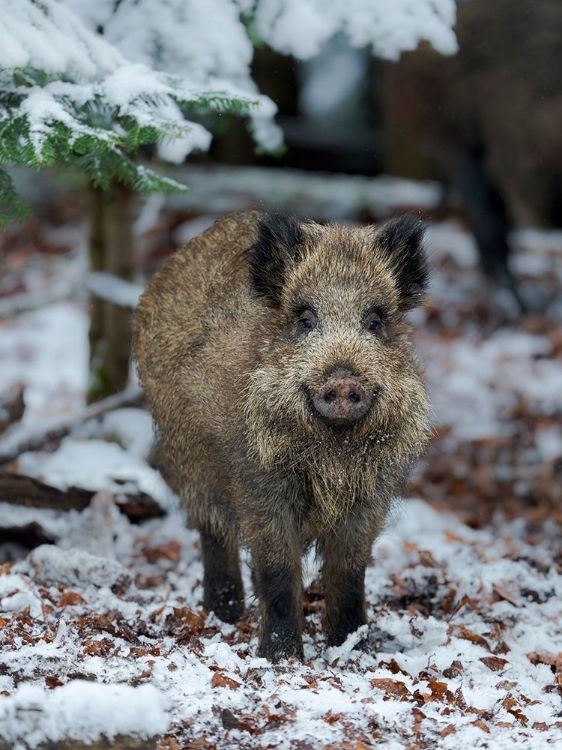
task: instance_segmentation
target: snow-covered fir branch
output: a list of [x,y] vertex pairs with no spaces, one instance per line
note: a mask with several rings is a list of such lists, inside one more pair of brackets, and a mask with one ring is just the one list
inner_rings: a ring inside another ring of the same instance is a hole
[[[85,172],[95,185],[106,188],[114,177],[132,184],[139,190],[171,191],[184,187],[136,164],[135,155],[142,144],[156,144],[160,158],[180,164],[192,150],[207,150],[211,142],[209,114],[227,111],[246,115],[254,138],[261,150],[275,151],[282,143],[281,132],[274,122],[276,104],[259,92],[251,76],[252,38],[304,60],[314,55],[336,32],[344,33],[353,46],[370,46],[375,54],[393,59],[425,38],[442,53],[454,53],[456,43],[452,28],[455,18],[455,0],[338,0],[96,0],[0,0],[0,221],[26,211],[4,167],[15,163],[37,168],[49,165],[71,166]],[[204,114],[206,127],[197,121]]]
[[238,0],[238,4],[252,13],[258,35],[273,48],[301,59],[308,59],[318,54],[322,46],[338,33],[344,33],[353,47],[371,47],[374,55],[389,59],[398,59],[401,52],[414,50],[421,40],[426,40],[439,52],[446,55],[454,54],[457,49],[456,37],[452,29],[456,19],[456,0],[367,0]]

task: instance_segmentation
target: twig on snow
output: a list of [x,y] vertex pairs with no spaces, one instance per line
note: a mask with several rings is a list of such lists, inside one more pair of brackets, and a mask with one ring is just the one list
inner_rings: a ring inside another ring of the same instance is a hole
[[114,409],[139,405],[143,397],[143,391],[137,387],[130,387],[117,394],[108,397],[89,406],[76,415],[53,421],[47,424],[43,430],[24,439],[3,441],[2,449],[0,451],[0,467],[4,466],[17,458],[24,452],[41,450],[47,444],[61,439],[71,432],[74,428],[91,419],[97,418]]

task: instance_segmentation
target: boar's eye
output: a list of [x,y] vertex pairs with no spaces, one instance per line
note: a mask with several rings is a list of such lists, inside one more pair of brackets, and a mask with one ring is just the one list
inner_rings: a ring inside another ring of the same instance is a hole
[[311,310],[305,310],[299,313],[299,317],[297,323],[297,327],[299,331],[306,333],[315,328],[317,324],[317,317]]
[[364,325],[366,330],[370,332],[378,332],[382,328],[384,321],[384,314],[371,310],[366,317]]
[[374,332],[378,330],[382,326],[382,322],[381,317],[377,314],[371,314],[368,318],[366,324],[366,329],[369,331]]

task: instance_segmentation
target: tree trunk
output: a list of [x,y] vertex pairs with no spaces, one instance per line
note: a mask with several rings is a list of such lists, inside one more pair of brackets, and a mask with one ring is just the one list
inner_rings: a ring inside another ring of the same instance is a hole
[[429,179],[429,170],[422,144],[423,138],[423,125],[420,119],[418,99],[420,95],[410,74],[408,68],[391,62],[381,63],[383,123],[382,127],[385,157],[385,171],[391,174],[418,180]]
[[[104,270],[127,281],[133,281],[136,270],[136,250],[133,224],[136,216],[136,203],[134,190],[129,186],[114,182],[110,191],[110,199],[108,209],[108,234],[106,262]],[[110,393],[115,393],[125,389],[128,380],[132,338],[131,311],[106,302],[104,320],[106,343],[104,361],[104,366]]]
[[[106,246],[107,242],[107,213],[108,193],[99,188],[91,187],[89,246],[89,265],[91,271],[104,271],[107,252]],[[89,305],[90,309],[90,325],[89,334],[90,356],[90,380],[88,401],[96,400],[97,396],[91,399],[92,392],[101,392],[102,388],[95,381],[100,370],[103,355],[104,331],[104,312],[105,302],[94,295],[90,295]]]
[[[136,202],[133,188],[114,181],[107,193],[94,188],[94,200],[90,238],[91,270],[108,272],[128,281],[133,281],[136,269],[136,251],[133,225],[136,214]],[[90,337],[91,373],[88,402],[94,401],[125,389],[128,378],[132,334],[131,325],[131,312],[111,303],[93,298]]]

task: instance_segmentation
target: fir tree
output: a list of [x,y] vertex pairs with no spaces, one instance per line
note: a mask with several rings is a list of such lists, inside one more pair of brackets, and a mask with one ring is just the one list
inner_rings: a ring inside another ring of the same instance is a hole
[[139,148],[142,144],[162,144],[168,148],[174,143],[182,159],[192,150],[208,148],[212,136],[201,124],[187,119],[183,113],[235,112],[246,113],[260,105],[260,97],[234,86],[206,85],[129,60],[101,35],[89,30],[61,0],[19,0],[15,4],[0,0],[0,196],[0,222],[21,217],[27,210],[18,196],[6,167],[11,164],[22,164],[35,169],[53,165],[74,168],[86,173],[94,186],[107,189],[114,179],[131,185],[140,192],[180,190],[185,187],[134,161]]

